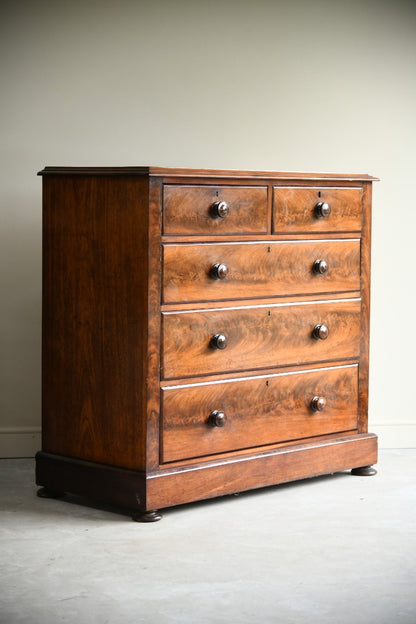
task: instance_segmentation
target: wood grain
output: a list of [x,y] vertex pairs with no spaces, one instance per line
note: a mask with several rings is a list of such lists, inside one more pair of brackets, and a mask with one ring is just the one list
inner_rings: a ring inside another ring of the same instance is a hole
[[240,462],[233,459],[202,462],[184,470],[181,466],[170,466],[154,472],[132,471],[42,452],[36,455],[36,483],[49,488],[69,492],[107,503],[111,503],[127,509],[143,511],[172,506],[277,484],[377,463],[377,437],[373,434],[359,434],[320,439],[261,452],[251,451],[240,457]]
[[[165,234],[175,235],[200,234],[207,234],[220,236],[226,234],[267,233],[267,187],[244,187],[208,186],[164,185],[163,230]],[[210,211],[211,205],[217,201],[225,201],[229,207],[229,214],[224,218],[212,218]]]
[[[148,509],[160,508],[244,491],[349,469],[355,467],[377,463],[377,437],[373,434],[337,436],[330,439],[316,440],[292,446],[283,447],[267,452],[258,452],[254,449],[239,461],[224,461],[220,459],[198,464],[182,472],[180,466],[175,469],[170,468],[153,475],[149,475],[146,492]],[[279,494],[277,490],[277,505]]]
[[[357,388],[358,366],[351,366],[308,372],[303,372],[238,381],[170,388],[162,390],[163,420],[162,457],[165,462],[282,442],[357,429]],[[226,413],[226,424],[222,427],[212,427],[209,422],[209,415],[214,409]],[[328,404],[323,412],[313,412],[309,404],[315,395],[324,396]]]
[[[147,326],[142,328],[143,333],[147,330],[148,334],[147,351],[147,369],[146,386],[147,394],[146,398],[145,415],[142,419],[145,425],[141,442],[145,448],[146,470],[155,470],[159,464],[159,436],[160,414],[160,402],[159,385],[160,381],[161,329],[160,304],[161,282],[162,273],[161,266],[160,239],[162,212],[162,182],[156,178],[150,178],[149,183],[149,230],[148,267],[148,284],[147,301],[148,309]],[[142,296],[146,298],[146,292]]]
[[[163,302],[170,303],[226,300],[262,297],[279,297],[291,295],[301,295],[357,291],[360,287],[360,240],[349,241],[324,241],[280,243],[276,242],[230,244],[178,245],[163,245]],[[225,280],[213,279],[210,272],[211,268],[215,263],[224,263],[229,268]],[[313,266],[316,259],[323,259],[327,261],[330,270],[324,275],[314,273]]]
[[369,378],[369,347],[370,325],[371,259],[371,242],[372,198],[372,188],[371,184],[364,184],[363,209],[362,251],[361,256],[361,293],[362,303],[360,337],[360,356],[359,395],[358,410],[359,428],[360,432],[364,432],[368,431]]
[[148,182],[142,178],[51,177],[44,179],[43,253],[43,450],[58,454],[131,468],[142,468],[145,464],[145,438],[147,354],[148,222]]
[[36,484],[65,493],[72,493],[102,503],[120,506],[132,510],[146,511],[146,472],[138,470],[132,470],[116,467],[109,464],[98,463],[41,451],[36,454]]
[[[162,378],[166,379],[249,369],[255,370],[269,367],[358,357],[360,350],[360,300],[342,301],[292,305],[255,307],[163,314],[163,335]],[[315,340],[312,336],[313,327],[321,322],[329,326],[329,337],[325,340]],[[211,336],[220,333],[227,337],[227,347],[223,350],[210,348]]]
[[354,181],[374,181],[379,179],[367,174],[342,173],[282,172],[273,171],[208,169],[140,166],[98,167],[48,166],[37,173],[42,176],[57,175],[83,176],[87,175],[102,176],[152,176],[169,179],[178,178],[179,184],[192,178],[199,180],[225,179],[236,180],[244,179],[250,182],[260,179],[271,180],[277,179],[282,180],[291,180],[295,183],[311,183],[311,181],[336,181],[348,183]]
[[[273,232],[279,233],[334,232],[360,231],[362,218],[362,188],[335,188],[317,187],[309,188],[287,187],[275,187],[273,194]],[[328,202],[332,211],[328,218],[316,218],[313,207],[319,202]]]
[[[42,396],[43,449],[37,456],[37,483],[49,489],[73,493],[143,512],[159,508],[371,464],[377,461],[377,437],[367,433],[371,194],[372,176],[357,174],[309,174],[288,172],[137,167],[46,167],[43,171],[43,287]],[[209,216],[212,202],[226,200],[231,212],[223,219]],[[329,218],[315,218],[314,207],[319,200],[331,204]],[[213,280],[211,266],[219,262],[227,265],[225,280]],[[327,340],[313,339],[313,328],[322,323],[330,328]],[[317,275],[312,269],[315,260],[327,260],[329,272]],[[310,402],[314,396],[325,398],[324,411],[311,411]],[[214,333],[226,336],[225,350],[211,347]],[[207,420],[214,409],[226,414],[226,422],[218,416]]]

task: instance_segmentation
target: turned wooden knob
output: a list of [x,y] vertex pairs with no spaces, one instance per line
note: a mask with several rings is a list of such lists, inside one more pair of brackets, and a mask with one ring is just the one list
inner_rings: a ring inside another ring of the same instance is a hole
[[326,202],[319,202],[315,205],[314,209],[315,215],[318,218],[326,218],[330,216],[331,210],[330,205]]
[[211,347],[217,349],[225,349],[227,345],[227,340],[225,335],[221,334],[216,334],[212,336],[210,343]]
[[326,400],[324,397],[320,396],[314,396],[310,403],[310,407],[313,412],[319,411],[320,412],[324,410],[326,406]]
[[329,268],[327,262],[323,259],[318,259],[314,262],[313,267],[313,269],[314,273],[323,275],[327,273]]
[[329,330],[328,327],[324,324],[317,324],[314,328],[312,333],[313,337],[317,340],[326,340],[329,334]]
[[216,201],[211,205],[210,209],[210,213],[213,218],[226,218],[229,213],[229,207],[226,201]]
[[212,266],[210,270],[210,274],[213,279],[219,280],[223,280],[225,279],[227,275],[228,269],[227,265],[223,263],[217,263],[213,265]]
[[212,426],[217,427],[222,427],[225,425],[227,418],[226,419],[226,415],[223,411],[215,410],[210,413],[209,418],[209,422]]

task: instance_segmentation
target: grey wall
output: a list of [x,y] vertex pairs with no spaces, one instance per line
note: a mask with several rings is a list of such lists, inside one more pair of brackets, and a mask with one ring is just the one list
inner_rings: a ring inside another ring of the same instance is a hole
[[34,174],[45,165],[149,165],[370,173],[381,178],[374,191],[373,271],[370,429],[380,434],[382,446],[414,446],[416,442],[416,412],[414,394],[414,337],[415,283],[413,264],[415,217],[413,198],[416,160],[416,3],[367,0],[187,1],[3,0],[0,11],[1,103],[1,311],[0,455],[31,454],[39,445],[40,411],[41,225],[41,181]]

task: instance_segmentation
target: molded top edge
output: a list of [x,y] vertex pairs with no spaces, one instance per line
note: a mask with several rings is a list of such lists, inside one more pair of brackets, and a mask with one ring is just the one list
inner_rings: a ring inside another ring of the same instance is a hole
[[238,170],[197,169],[162,167],[63,167],[47,166],[37,175],[46,176],[53,175],[64,176],[69,175],[98,176],[109,175],[132,176],[143,176],[205,178],[254,178],[284,180],[333,180],[356,181],[378,181],[378,178],[365,174],[346,174],[302,172],[280,172],[272,171]]

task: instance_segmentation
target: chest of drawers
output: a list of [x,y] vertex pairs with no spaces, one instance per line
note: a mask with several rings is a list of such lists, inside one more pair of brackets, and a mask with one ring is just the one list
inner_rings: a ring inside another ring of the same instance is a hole
[[68,492],[126,508],[143,521],[157,520],[161,508],[352,468],[356,474],[372,474],[377,457],[377,437],[367,429],[371,192],[373,178],[367,175],[346,175],[153,168],[44,168],[43,176],[43,304],[42,449],[36,456],[37,482],[42,496],[60,496]]

